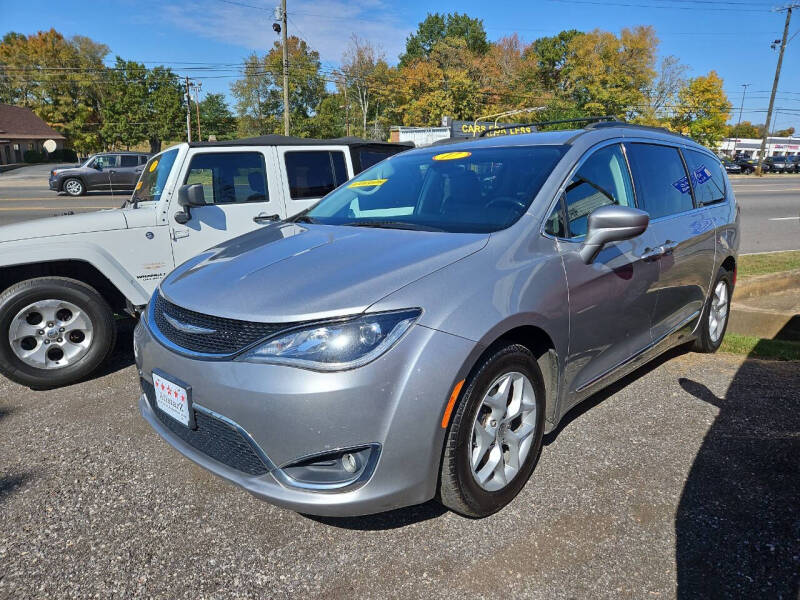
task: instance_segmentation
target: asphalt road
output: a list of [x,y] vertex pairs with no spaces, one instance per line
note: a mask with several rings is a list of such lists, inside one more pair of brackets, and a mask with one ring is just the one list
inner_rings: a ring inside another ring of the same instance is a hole
[[496,515],[475,521],[444,511],[434,503],[365,518],[319,519],[275,508],[214,477],[183,458],[152,431],[137,412],[137,377],[127,350],[117,355],[105,376],[50,392],[34,392],[0,378],[0,598],[424,598],[645,598],[750,597],[797,598],[800,587],[800,462],[800,364],[751,361],[728,355],[704,356],[675,352],[580,406],[546,442],[538,467],[517,500]]
[[[800,176],[790,175],[769,174],[761,178],[739,176],[731,178],[736,196],[742,208],[742,243],[739,251],[746,253],[800,249]],[[75,198],[49,191],[47,181],[50,165],[36,165],[0,174],[0,225],[63,213],[68,211],[81,212],[120,206],[128,194],[111,195],[94,193]]]

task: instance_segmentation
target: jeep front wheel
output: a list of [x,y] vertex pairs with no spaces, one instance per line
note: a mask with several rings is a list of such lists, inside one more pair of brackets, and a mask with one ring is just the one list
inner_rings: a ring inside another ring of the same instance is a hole
[[70,178],[65,181],[62,187],[67,194],[71,196],[80,196],[84,194],[85,188],[83,183],[80,179],[74,178]]
[[44,389],[62,386],[78,381],[91,373],[109,356],[116,340],[116,325],[112,310],[105,300],[94,288],[77,280],[57,277],[42,277],[19,282],[0,294],[0,372],[15,382],[36,389]]

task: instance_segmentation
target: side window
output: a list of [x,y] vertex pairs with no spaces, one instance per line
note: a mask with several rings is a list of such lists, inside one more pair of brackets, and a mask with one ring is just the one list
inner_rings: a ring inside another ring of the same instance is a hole
[[224,204],[268,201],[266,170],[263,154],[256,152],[229,152],[227,153],[198,153],[192,157],[184,184],[202,184],[206,203],[211,204]]
[[99,166],[104,169],[118,166],[118,161],[119,155],[98,155],[95,160],[95,166]]
[[725,200],[725,182],[720,161],[700,152],[684,149],[683,154],[690,172],[690,179],[698,205],[707,205]]
[[636,187],[639,207],[649,213],[651,219],[668,216],[693,209],[693,204],[688,176],[678,149],[673,147],[641,143],[626,144]]
[[581,166],[570,181],[565,190],[565,206],[567,225],[554,221],[554,230],[568,231],[569,237],[580,237],[587,233],[588,216],[599,207],[612,204],[626,206],[634,206],[633,188],[625,158],[621,148],[617,143],[600,149],[593,153]]
[[121,159],[120,166],[123,167],[136,167],[139,163],[138,156],[134,155],[121,155]]
[[344,153],[340,151],[292,151],[285,154],[285,163],[289,185],[291,199],[298,199],[319,198],[325,195],[343,183],[348,179]]
[[139,156],[139,164],[142,165],[146,164],[148,161],[148,156],[144,155],[140,155],[142,156]]

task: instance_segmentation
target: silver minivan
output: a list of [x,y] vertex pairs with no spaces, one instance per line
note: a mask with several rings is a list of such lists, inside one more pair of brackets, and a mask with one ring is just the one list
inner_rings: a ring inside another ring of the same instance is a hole
[[178,267],[159,285],[135,334],[135,353],[142,389],[139,409],[155,430],[182,454],[218,475],[275,504],[305,513],[338,516],[374,513],[436,498],[451,509],[474,518],[494,513],[514,498],[534,471],[545,433],[553,430],[571,407],[671,347],[690,343],[700,352],[714,352],[722,342],[735,278],[739,238],[738,209],[724,169],[714,154],[684,137],[649,128],[606,122],[576,130],[493,137],[407,151],[373,166],[300,215],[212,248]]

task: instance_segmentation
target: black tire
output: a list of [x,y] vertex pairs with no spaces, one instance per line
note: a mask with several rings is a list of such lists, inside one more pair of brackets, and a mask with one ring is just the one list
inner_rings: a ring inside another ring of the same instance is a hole
[[62,185],[62,190],[71,196],[76,197],[85,194],[86,189],[84,184],[81,179],[72,177],[65,180]]
[[[732,274],[724,268],[720,268],[717,277],[709,291],[709,295],[702,311],[698,328],[698,335],[694,342],[693,349],[695,352],[706,353],[713,353],[717,351],[721,345],[724,338],[729,320],[731,300],[734,287]],[[715,296],[715,290],[720,282],[724,282],[727,287],[727,307],[725,321],[721,333],[716,341],[712,339],[709,315],[712,308],[712,303]]]
[[[0,372],[11,380],[34,389],[48,389],[73,383],[87,376],[108,358],[115,345],[117,333],[116,324],[112,310],[104,298],[91,286],[73,279],[57,277],[43,277],[22,281],[12,286],[0,294]],[[30,303],[47,299],[54,299],[67,301],[84,310],[92,325],[92,341],[87,352],[73,364],[54,369],[40,369],[25,363],[12,350],[9,338],[9,330],[14,317]]]
[[[490,351],[473,370],[464,385],[448,430],[440,473],[439,500],[446,507],[465,516],[478,518],[488,516],[499,510],[511,501],[525,485],[534,469],[541,451],[546,401],[543,376],[534,356],[526,347],[516,344],[509,344]],[[476,482],[471,470],[470,455],[472,448],[472,427],[483,399],[492,384],[502,375],[516,371],[529,378],[533,387],[536,401],[536,422],[530,449],[517,474],[506,486],[496,491],[486,491]]]

